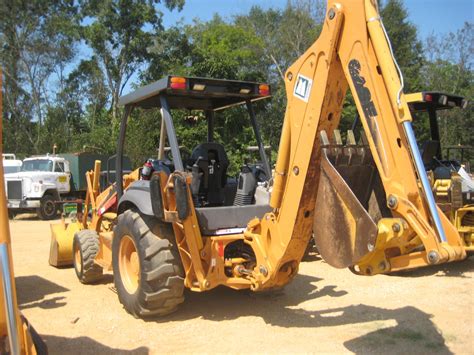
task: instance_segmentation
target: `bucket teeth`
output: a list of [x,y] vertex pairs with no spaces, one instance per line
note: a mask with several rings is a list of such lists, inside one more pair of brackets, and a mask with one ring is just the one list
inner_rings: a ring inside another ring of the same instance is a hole
[[348,130],[346,136],[346,141],[344,146],[340,131],[336,129],[333,132],[332,139],[329,140],[327,132],[323,130],[320,132],[322,148],[331,162],[335,167],[340,166],[354,166],[371,164],[372,161],[367,139],[364,132],[361,132],[359,142],[357,143],[354,132],[352,130]]
[[337,129],[336,128],[333,132],[334,144],[338,146],[342,146],[343,145],[341,135],[339,130]]
[[348,130],[347,132],[347,136],[346,145],[351,146],[357,145],[356,144],[356,142],[354,132],[352,130]]
[[320,133],[321,144],[323,148],[324,148],[330,145],[330,144],[327,133],[325,130],[322,130]]

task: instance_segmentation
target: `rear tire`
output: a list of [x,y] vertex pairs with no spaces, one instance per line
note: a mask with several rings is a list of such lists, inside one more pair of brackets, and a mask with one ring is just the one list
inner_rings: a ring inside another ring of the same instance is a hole
[[85,229],[77,232],[75,234],[73,242],[73,263],[76,274],[81,283],[86,284],[90,284],[100,280],[103,276],[103,270],[101,266],[95,263],[95,258],[100,250],[99,238],[96,232],[92,230]]
[[171,225],[162,222],[153,217],[141,214],[132,210],[128,210],[118,217],[118,223],[114,230],[114,236],[112,246],[112,259],[114,274],[114,281],[120,301],[126,310],[136,317],[162,316],[176,311],[179,304],[184,301],[184,274]]
[[41,198],[40,202],[40,206],[37,210],[37,214],[40,219],[43,220],[49,220],[57,218],[58,213],[58,209],[55,203],[55,198],[51,195],[46,195]]

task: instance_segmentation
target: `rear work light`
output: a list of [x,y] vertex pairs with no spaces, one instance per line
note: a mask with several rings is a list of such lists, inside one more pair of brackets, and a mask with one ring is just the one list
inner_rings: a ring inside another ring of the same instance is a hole
[[259,94],[263,96],[268,96],[270,93],[270,89],[269,85],[265,84],[260,84],[259,87]]
[[250,93],[251,89],[247,88],[244,88],[240,89],[239,93],[242,94],[246,94]]
[[186,79],[182,77],[171,77],[170,80],[170,88],[174,89],[178,89],[183,90],[181,89],[186,89]]
[[440,95],[439,100],[438,98],[438,102],[442,105],[446,105],[448,102],[448,97],[445,95]]
[[205,90],[205,86],[206,87],[204,84],[197,84],[197,83],[193,85],[192,90],[197,91],[201,91]]

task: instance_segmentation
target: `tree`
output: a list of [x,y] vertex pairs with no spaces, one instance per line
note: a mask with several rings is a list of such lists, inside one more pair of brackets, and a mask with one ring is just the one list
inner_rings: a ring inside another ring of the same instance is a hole
[[225,23],[219,16],[215,15],[213,19],[206,23],[197,23],[191,27],[187,27],[187,33],[193,45],[193,50],[189,58],[190,62],[190,74],[200,76],[204,76],[229,79],[248,80],[261,80],[262,76],[258,69],[262,51],[262,42],[250,31],[244,28]]
[[[164,1],[158,0],[83,0],[82,13],[85,19],[83,23],[82,34],[86,42],[92,49],[105,74],[111,99],[112,124],[116,125],[118,121],[118,99],[127,83],[144,63],[149,55],[147,49],[152,43],[153,33],[146,29],[150,28],[157,34],[162,31],[162,14],[157,10],[156,5]],[[170,9],[176,8],[181,9],[184,4],[184,0],[165,0],[164,5]]]
[[65,66],[74,56],[75,30],[77,23],[76,8],[72,1],[62,0],[13,0],[0,2],[0,58],[5,74],[5,126],[8,130],[5,136],[5,150],[19,150],[27,153],[40,151],[41,132],[45,114],[55,95],[54,90],[49,89],[53,80],[58,80],[60,88],[63,79]]
[[[472,53],[474,52],[474,25],[466,22],[463,27],[456,32],[441,36],[430,35],[425,42],[425,50],[427,62],[422,71],[425,87],[430,90],[440,91],[462,96],[469,100],[474,97],[474,73]],[[474,146],[474,138],[473,133],[474,121],[473,106],[471,102],[465,110],[458,109],[448,110],[438,113],[442,146],[455,145],[460,144]],[[470,152],[471,165],[474,165],[474,152]]]
[[[262,51],[262,42],[251,30],[225,22],[217,14],[210,22],[196,22],[192,25],[186,26],[176,26],[168,30],[164,34],[155,39],[155,44],[150,50],[154,57],[150,65],[148,80],[156,80],[165,74],[173,74],[256,81],[263,81],[266,75],[261,65]],[[239,109],[222,111],[217,114],[215,123],[216,141],[225,142],[229,157],[232,163],[230,173],[236,174],[243,162],[242,157],[246,152],[245,148],[249,144],[255,144],[248,136],[249,129],[251,130],[248,114]],[[180,112],[173,112],[177,134],[180,142],[189,150],[206,139],[205,119],[201,113],[184,111]],[[141,128],[143,132],[149,132],[157,120],[149,120],[146,115],[142,115]],[[159,140],[156,135],[155,140],[155,149]],[[147,150],[151,151],[151,146],[147,144]],[[129,146],[130,151],[135,150]]]
[[253,6],[248,14],[235,17],[235,24],[240,27],[252,30],[263,43],[262,56],[260,60],[260,69],[264,75],[262,80],[270,83],[272,88],[272,98],[270,103],[257,112],[257,117],[266,143],[272,146],[272,153],[276,156],[286,105],[286,93],[283,78],[286,71],[291,64],[308,49],[316,39],[321,30],[321,24],[324,17],[324,1],[295,0],[289,1],[284,9],[272,9],[264,10],[258,6]]
[[417,36],[417,29],[408,19],[408,13],[401,0],[390,0],[381,8],[380,13],[382,18],[392,45],[396,59],[404,76],[405,86],[404,90],[406,93],[419,91],[422,87],[422,79],[420,73],[423,63],[423,46]]

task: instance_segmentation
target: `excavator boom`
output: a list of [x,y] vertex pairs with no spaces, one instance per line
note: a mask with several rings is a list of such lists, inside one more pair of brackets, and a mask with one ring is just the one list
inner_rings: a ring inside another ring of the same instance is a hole
[[[329,0],[320,38],[286,71],[285,80],[288,102],[275,172],[275,180],[271,200],[274,212],[266,215],[261,221],[251,224],[245,234],[246,240],[256,250],[258,270],[266,270],[266,275],[256,272],[254,286],[266,288],[280,285],[295,272],[312,229],[320,252],[327,262],[336,267],[356,267],[360,273],[371,274],[461,259],[465,257],[460,238],[455,228],[436,206],[417,146],[411,123],[412,118],[403,93],[403,78],[395,59],[375,1]],[[334,156],[347,155],[339,142],[332,143],[328,137],[336,136],[347,88],[352,92],[363,127],[365,144],[352,146],[367,153],[365,169],[370,169],[371,161],[373,168],[368,175],[352,173],[352,183],[361,185],[360,179],[367,178],[368,192],[356,194],[351,187],[350,165],[346,163],[346,173],[341,173],[334,164]]]

